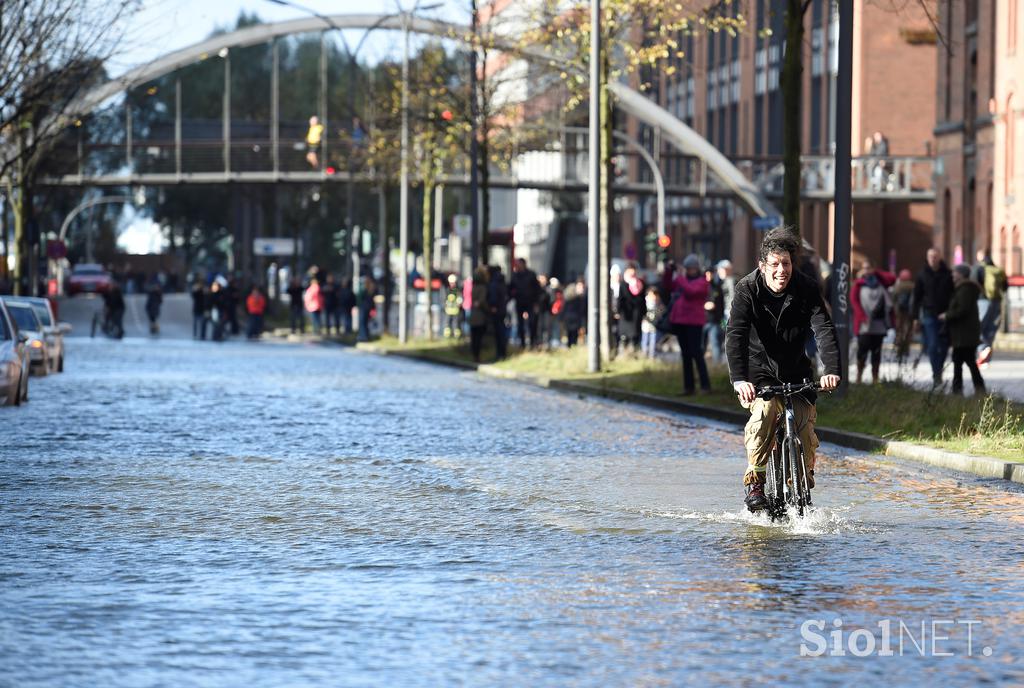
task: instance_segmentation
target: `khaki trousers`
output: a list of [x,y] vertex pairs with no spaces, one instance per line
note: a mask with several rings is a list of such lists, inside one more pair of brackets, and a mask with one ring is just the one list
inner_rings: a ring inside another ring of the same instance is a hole
[[[777,423],[783,423],[784,401],[780,396],[769,400],[758,398],[749,404],[741,402],[743,406],[750,411],[751,415],[745,427],[744,442],[748,459],[748,465],[744,477],[744,486],[757,482],[763,483],[768,460],[773,447]],[[814,430],[816,419],[816,407],[798,396],[794,396],[793,401],[795,416],[795,424],[802,446],[806,471],[814,471],[815,455],[819,442]]]

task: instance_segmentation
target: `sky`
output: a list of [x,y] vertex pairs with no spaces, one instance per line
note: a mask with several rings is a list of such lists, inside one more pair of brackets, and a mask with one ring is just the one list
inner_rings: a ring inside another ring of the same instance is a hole
[[[280,21],[305,17],[315,12],[322,15],[339,14],[389,14],[397,12],[399,6],[404,10],[409,10],[416,4],[416,0],[294,0],[294,4],[312,11],[304,11],[295,7],[284,7],[267,0],[144,0],[142,8],[127,25],[127,35],[124,47],[118,56],[110,64],[110,73],[117,75],[169,52],[202,41],[217,27],[228,28],[233,27],[240,12],[255,13],[266,22]],[[429,11],[426,15],[453,21],[468,20],[469,0],[441,0],[442,7]],[[368,40],[363,52],[371,57],[377,52],[386,52],[396,43],[393,31],[390,40],[384,31],[379,41]],[[349,43],[355,44],[362,35],[361,31],[346,32]],[[433,4],[438,0],[419,0],[421,5]]]
[[[265,23],[305,17],[311,14],[387,14],[412,9],[417,0],[296,0],[295,4],[312,11],[305,11],[296,7],[284,7],[266,0],[144,0],[142,8],[126,26],[126,36],[122,49],[108,64],[109,74],[116,76],[168,53],[204,40],[215,28],[233,28],[240,12],[256,13]],[[151,219],[132,210],[122,214],[118,245],[127,252],[136,254],[158,252],[163,249],[159,228]],[[360,52],[360,59],[370,61],[393,53],[399,47],[394,32],[382,32],[380,36],[368,39]],[[468,16],[469,0],[444,0],[441,7],[428,12],[427,16],[464,22]],[[362,31],[350,31],[345,34],[350,45],[356,45],[362,36]],[[432,0],[421,0],[420,5],[431,5]]]

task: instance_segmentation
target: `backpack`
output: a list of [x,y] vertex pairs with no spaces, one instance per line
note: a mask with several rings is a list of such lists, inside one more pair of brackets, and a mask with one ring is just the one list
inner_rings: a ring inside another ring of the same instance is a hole
[[1001,300],[1006,290],[1007,282],[1005,273],[1000,267],[993,265],[986,265],[984,268],[984,280],[983,289],[984,297],[989,300]]

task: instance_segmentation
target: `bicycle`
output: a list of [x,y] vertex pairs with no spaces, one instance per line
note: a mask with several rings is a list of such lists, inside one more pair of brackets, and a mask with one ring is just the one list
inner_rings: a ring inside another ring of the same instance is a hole
[[779,417],[784,421],[776,425],[774,443],[766,470],[765,493],[769,518],[773,521],[782,519],[786,514],[787,507],[793,507],[801,518],[811,505],[811,490],[803,458],[802,445],[797,431],[792,397],[807,391],[822,391],[817,383],[806,380],[801,383],[786,383],[774,386],[764,386],[757,391],[757,396],[766,400],[781,396],[784,400],[784,408]]
[[105,307],[96,311],[93,316],[90,333],[90,338],[95,338],[97,331],[98,331],[110,338],[117,339],[123,338],[124,334],[123,327],[116,322],[114,317],[110,314],[108,309]]

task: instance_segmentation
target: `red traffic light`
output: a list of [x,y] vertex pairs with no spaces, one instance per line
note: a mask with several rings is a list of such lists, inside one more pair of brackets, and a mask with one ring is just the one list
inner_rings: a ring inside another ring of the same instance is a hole
[[668,248],[671,244],[671,237],[668,235],[662,235],[658,237],[658,246],[663,249]]
[[329,175],[334,175],[336,171],[335,167],[331,166],[327,166],[325,169],[326,174]]
[[446,121],[450,121],[453,117],[453,113],[449,110],[445,109],[441,114],[442,119]]

